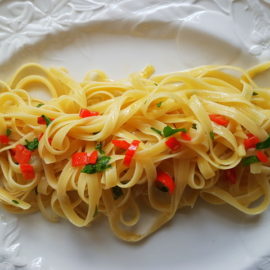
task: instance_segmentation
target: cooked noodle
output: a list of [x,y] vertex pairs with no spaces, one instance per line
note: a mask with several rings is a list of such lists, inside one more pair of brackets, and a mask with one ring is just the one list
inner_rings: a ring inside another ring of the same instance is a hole
[[[228,204],[247,214],[252,215],[262,213],[270,204],[269,162],[256,162],[244,166],[241,160],[248,156],[256,156],[257,150],[253,147],[246,149],[244,144],[248,134],[252,134],[261,142],[266,140],[270,131],[270,88],[259,87],[252,78],[270,68],[270,62],[247,70],[232,66],[204,66],[191,70],[155,76],[153,66],[148,66],[141,72],[131,74],[127,80],[112,81],[101,71],[89,72],[83,81],[79,83],[72,79],[64,69],[46,68],[36,64],[27,64],[18,70],[9,83],[0,81],[0,134],[6,134],[7,129],[11,131],[8,144],[0,144],[0,203],[7,210],[14,213],[28,213],[39,211],[51,221],[56,221],[60,218],[65,218],[78,227],[87,226],[100,215],[106,216],[115,235],[126,241],[138,241],[157,230],[174,217],[177,210],[185,206],[193,207],[199,197],[213,204]],[[108,157],[108,164],[101,170],[94,173],[82,173],[83,166],[72,166],[72,157],[74,153],[93,152],[101,142],[99,157]],[[25,179],[12,151],[19,144],[23,145],[39,137],[37,148],[31,151],[31,159],[29,163],[34,169],[35,175],[33,179]],[[112,140],[122,140],[129,144],[136,139],[140,142],[129,166],[124,163],[126,151],[114,145]],[[171,193],[157,187],[157,171],[166,172],[173,179],[175,187]],[[48,101],[32,98],[28,91],[37,85],[45,87],[52,96]],[[229,122],[225,126],[209,119],[212,114],[221,115]],[[180,146],[174,152],[165,142],[173,136]],[[162,132],[166,126],[175,129],[185,130],[166,137]],[[80,118],[80,109],[86,109],[99,115]],[[235,183],[229,182],[225,174],[233,168],[235,175]],[[49,125],[41,124],[36,120],[43,115],[52,121]],[[267,157],[270,148],[266,148],[262,151]]]

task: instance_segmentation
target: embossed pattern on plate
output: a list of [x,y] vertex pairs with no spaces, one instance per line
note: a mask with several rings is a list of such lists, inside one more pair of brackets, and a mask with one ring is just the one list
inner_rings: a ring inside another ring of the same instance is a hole
[[[141,65],[146,64],[140,57],[148,57],[148,61],[160,68],[161,72],[203,64],[230,64],[235,63],[246,66],[246,60],[248,65],[269,59],[270,53],[269,1],[265,0],[183,0],[161,1],[144,0],[137,1],[125,0],[52,0],[14,1],[0,0],[0,71],[14,69],[17,64],[28,60],[28,56],[35,55],[42,63],[64,65],[81,73],[87,62],[95,64],[100,62],[111,70],[134,71]],[[242,216],[235,218],[235,211],[223,216],[213,214],[211,206],[203,211],[200,207],[191,213],[181,213],[175,219],[183,219],[181,223],[172,223],[148,241],[131,247],[109,236],[108,227],[96,223],[91,229],[95,232],[86,240],[87,230],[74,228],[68,224],[52,224],[47,236],[38,231],[49,225],[39,217],[33,216],[16,218],[4,213],[0,216],[0,270],[74,270],[79,264],[80,270],[93,269],[123,269],[127,266],[131,269],[164,269],[165,266],[160,245],[173,250],[168,256],[171,260],[165,265],[171,269],[179,269],[196,270],[191,257],[196,257],[200,262],[200,269],[217,269],[217,262],[219,269],[269,269],[269,264],[267,243],[261,243],[270,220],[267,214],[256,224],[247,220]],[[125,54],[117,46],[122,43],[133,49],[137,46],[147,53],[130,57],[129,51]],[[61,236],[53,247],[49,246],[40,248],[45,243],[44,238],[52,240],[57,236]],[[233,241],[239,241],[232,251],[228,237],[235,232],[239,233]],[[260,246],[255,248],[251,246],[252,241],[247,240],[246,233],[250,234],[252,239],[259,239]],[[215,261],[209,261],[207,247],[216,257]],[[163,58],[162,47],[171,50],[167,58]],[[175,224],[179,225],[182,232],[176,235],[177,240],[171,235],[178,231]],[[211,220],[215,223],[221,222],[220,226],[210,227]],[[192,226],[194,235],[185,238]],[[73,240],[75,236],[81,238],[82,246],[78,246],[79,241]],[[110,50],[103,43],[113,41]],[[128,36],[119,38],[112,36],[123,33]],[[129,255],[134,256],[136,265],[132,265],[132,258],[127,259]],[[116,61],[112,54],[119,54],[120,60]],[[218,251],[219,244],[223,242],[223,250]],[[92,251],[91,256],[84,249],[88,249]],[[224,238],[219,234],[226,230]],[[211,239],[212,232],[218,235]],[[254,228],[260,224],[259,232]],[[187,250],[178,246],[184,244]],[[77,60],[82,63],[79,69]],[[241,266],[234,263],[242,261]],[[39,236],[40,242],[34,242]],[[175,240],[169,243],[165,239]],[[229,250],[237,254],[228,254]],[[214,24],[218,21],[224,25]],[[109,34],[104,37],[98,34]],[[66,50],[65,55],[60,52]],[[109,260],[106,264],[105,257]],[[64,59],[64,55],[70,58]],[[118,261],[122,253],[121,261]]]

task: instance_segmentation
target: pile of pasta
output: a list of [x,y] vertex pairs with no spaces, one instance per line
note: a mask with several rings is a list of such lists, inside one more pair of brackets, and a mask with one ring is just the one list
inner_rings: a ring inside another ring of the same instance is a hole
[[[80,83],[73,79],[64,68],[47,68],[37,64],[27,64],[18,69],[9,82],[0,81],[0,203],[3,208],[14,213],[30,213],[39,211],[52,222],[65,218],[78,227],[88,226],[98,217],[105,215],[115,236],[127,241],[139,241],[157,230],[174,217],[177,210],[186,207],[193,207],[200,197],[211,204],[228,204],[244,213],[252,215],[261,213],[269,207],[270,197],[269,177],[270,121],[270,89],[258,86],[254,80],[255,75],[265,72],[270,66],[270,62],[245,70],[232,66],[203,66],[190,70],[154,76],[154,68],[149,66],[123,80],[111,80],[101,70],[90,71]],[[31,97],[30,92],[42,86],[52,96],[48,101]]]

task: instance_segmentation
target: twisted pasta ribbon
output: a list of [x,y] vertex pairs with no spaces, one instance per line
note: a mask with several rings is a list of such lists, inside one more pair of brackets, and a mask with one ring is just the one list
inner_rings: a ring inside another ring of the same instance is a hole
[[[28,64],[20,68],[8,83],[0,81],[0,135],[5,133],[7,129],[12,130],[9,144],[0,146],[0,203],[6,210],[16,213],[27,213],[39,211],[51,221],[56,221],[60,218],[65,218],[75,225],[80,227],[89,225],[100,213],[107,217],[113,232],[120,238],[127,241],[138,241],[149,235],[173,218],[178,209],[187,206],[193,207],[195,203],[200,197],[212,204],[221,204],[226,203],[245,213],[253,215],[263,212],[269,205],[270,198],[269,175],[269,163],[255,163],[245,167],[241,163],[242,158],[246,156],[248,151],[242,143],[250,132],[261,141],[266,139],[270,130],[270,92],[268,88],[259,87],[252,78],[270,68],[270,63],[266,63],[247,70],[231,66],[204,66],[191,70],[155,76],[153,67],[148,66],[141,72],[131,74],[128,80],[112,81],[101,71],[90,71],[80,84],[70,77],[65,69],[46,68],[37,64]],[[72,154],[78,152],[92,152],[98,142],[102,142],[104,154],[110,157],[110,167],[101,172],[91,174],[81,173],[82,168],[72,166]],[[43,133],[36,151],[32,152],[31,163],[35,170],[35,177],[31,180],[25,180],[11,152],[18,145],[39,137]],[[162,130],[167,126],[187,130],[191,140],[184,140],[179,133],[174,135],[182,146],[178,151],[172,151],[166,146],[166,138],[154,130]],[[126,166],[123,161],[126,154],[111,143],[113,139],[129,141],[138,140],[140,144],[130,166]],[[175,187],[173,194],[161,192],[155,185],[158,170],[166,171],[174,179]],[[33,98],[28,91],[38,85],[44,87],[52,97],[49,101]],[[227,126],[218,125],[209,118],[209,114],[220,114],[230,121]],[[232,184],[225,179],[224,172],[235,167],[238,182]],[[94,117],[80,118],[79,112],[82,107],[100,113]],[[42,114],[53,120],[50,125],[40,125],[37,120]],[[116,199],[113,190],[117,185],[121,192]],[[264,153],[270,154],[267,148]]]

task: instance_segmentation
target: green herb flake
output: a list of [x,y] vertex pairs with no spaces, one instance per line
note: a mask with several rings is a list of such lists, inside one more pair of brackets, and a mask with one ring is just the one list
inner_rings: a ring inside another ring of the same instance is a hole
[[270,136],[264,141],[260,142],[256,144],[256,149],[262,149],[269,148],[270,146]]
[[38,108],[44,105],[45,104],[40,103],[35,106],[38,107]]
[[162,104],[162,102],[160,102],[155,105],[159,108],[160,108]]
[[158,86],[158,83],[154,82],[154,85],[157,86]]
[[39,142],[37,138],[36,138],[32,141],[25,140],[26,143],[25,147],[29,150],[33,151],[38,148]]
[[164,137],[168,137],[178,132],[186,132],[188,131],[184,128],[178,129],[174,129],[169,126],[165,126],[167,127],[164,127],[163,132]]
[[45,115],[40,116],[45,120],[47,126],[49,126],[51,124],[52,120],[48,117]]
[[12,201],[14,204],[18,204],[20,203],[16,200],[12,200]]
[[192,124],[192,129],[197,129],[197,124],[195,123]]
[[7,130],[6,128],[6,135],[9,136],[11,135],[12,131],[12,130],[8,128]]
[[151,127],[152,130],[161,136],[163,136],[162,132],[159,130],[153,127]]
[[215,135],[213,131],[209,131],[211,132],[209,134],[211,139],[214,140]]
[[255,163],[259,162],[259,158],[258,160],[257,156],[247,156],[249,157],[244,157],[242,160],[242,162],[243,166],[247,166],[253,163]]
[[87,164],[81,171],[81,172],[89,174],[93,174],[97,172],[96,167],[96,165],[94,164]]
[[111,158],[112,157],[106,156],[103,156],[99,157],[96,164],[87,164],[81,171],[81,172],[89,174],[92,174],[104,171],[106,169],[111,167],[112,166],[108,164]]
[[105,153],[102,148],[102,144],[101,142],[97,143],[96,147],[94,148],[99,151],[100,154],[104,154]]
[[117,186],[113,186],[115,187],[112,187],[112,192],[114,200],[116,200],[122,196],[123,196],[123,192],[121,188]]
[[252,94],[252,96],[257,96],[258,94],[258,93],[254,91]]
[[111,157],[107,156],[101,156],[103,157],[99,157],[97,162],[96,165],[95,163],[97,172],[101,172],[105,170],[106,169],[111,167],[111,165],[108,165],[109,161],[110,161]]

